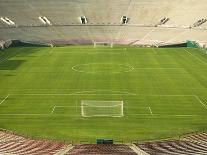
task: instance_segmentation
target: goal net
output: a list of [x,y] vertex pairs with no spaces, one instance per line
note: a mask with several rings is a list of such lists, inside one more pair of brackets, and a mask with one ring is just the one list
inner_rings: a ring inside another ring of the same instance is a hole
[[106,47],[113,48],[113,42],[94,42],[94,48],[102,47]]
[[85,101],[81,101],[81,115],[84,117],[122,117],[124,116],[123,109],[123,101],[95,101],[83,100]]

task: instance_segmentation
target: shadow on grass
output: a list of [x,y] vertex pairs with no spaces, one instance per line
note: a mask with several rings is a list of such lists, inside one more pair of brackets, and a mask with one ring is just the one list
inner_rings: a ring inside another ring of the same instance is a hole
[[10,77],[11,75],[11,77],[16,75],[12,74],[5,74],[4,76]]
[[6,60],[8,61],[1,62],[0,65],[0,70],[15,70],[26,61],[24,60]]

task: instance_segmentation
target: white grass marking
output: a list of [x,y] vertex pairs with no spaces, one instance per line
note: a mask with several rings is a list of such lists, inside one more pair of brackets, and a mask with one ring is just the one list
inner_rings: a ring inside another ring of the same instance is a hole
[[[33,113],[35,114],[30,113],[32,114],[27,113],[23,114],[22,112],[21,114],[17,113],[18,114],[0,114],[0,116],[51,116],[51,113],[47,114],[42,114],[38,113],[40,114],[36,113],[38,114]],[[205,117],[205,115],[176,115],[160,114],[153,114],[153,116],[157,117]],[[149,117],[147,116],[152,116],[151,114],[127,114],[124,116],[128,117],[127,116],[131,117],[129,116],[144,116]],[[80,115],[76,115],[64,114],[53,114],[56,116],[65,116],[76,117],[80,117]]]
[[152,107],[148,107],[151,115],[153,115],[151,108]]
[[200,98],[196,95],[194,95],[194,96],[203,107],[207,110],[207,105],[202,102]]
[[[49,53],[60,54],[72,54],[83,53],[90,54],[94,54],[107,53],[104,51],[109,50],[111,50],[110,55],[111,53],[112,55],[111,51],[112,52],[114,53],[112,54],[123,54],[119,52],[113,52],[114,51],[122,51],[123,50],[124,51],[128,49],[124,48],[120,48],[116,49],[114,48],[110,49],[112,48],[109,49],[107,48],[103,50],[104,49],[98,48],[94,49],[94,48],[89,49],[93,51],[84,51],[86,50],[82,51],[76,51],[77,50],[73,51],[67,51],[69,52],[61,51],[53,51]],[[95,52],[98,50],[101,50],[99,52]],[[84,49],[82,48],[80,48],[80,50]],[[107,52],[108,54],[108,51]]]
[[153,47],[152,49],[155,54],[159,54],[157,52]]
[[9,93],[0,103],[0,106],[10,95]]
[[185,69],[183,68],[164,68],[160,67],[162,68],[135,68],[133,69],[146,70],[172,70],[181,69]]
[[78,112],[78,101],[76,101],[76,112]]
[[[126,50],[126,48],[116,48],[112,47],[114,48],[97,48],[93,49],[96,51],[97,50],[102,50],[104,52],[106,50],[111,50],[112,52],[118,50],[116,51]],[[119,52],[119,54],[120,54],[120,53]]]
[[72,93],[73,94],[80,94],[91,93],[95,93],[102,92],[102,93],[99,94],[105,94],[103,92],[109,92],[108,95],[113,94],[120,94],[118,95],[123,94],[136,95],[136,94],[128,92],[123,91],[119,91],[107,90],[101,89],[103,90],[95,90],[87,91],[83,91]]
[[136,94],[117,94],[119,93],[115,94],[109,94],[111,93],[105,94],[99,93],[97,94],[93,93],[89,93],[87,94],[13,94],[11,95],[20,96],[98,96],[99,95],[104,96],[108,96],[106,95],[111,96],[125,95],[129,95],[127,96],[132,95],[130,96],[134,95],[138,95]]
[[98,91],[85,91],[72,93],[66,94],[43,94],[45,93],[41,94],[11,94],[9,95],[20,96],[77,96],[75,95],[79,96],[98,95],[96,96],[100,95],[104,95],[102,96],[109,95],[116,95],[114,96],[118,95],[139,96],[162,96],[160,97],[164,96],[169,97],[167,96],[172,97],[195,97],[195,95],[174,95],[176,94],[169,95],[171,94],[167,95],[168,94],[164,95],[160,94],[161,95],[157,94],[138,94],[126,92],[116,91],[118,92],[114,91],[110,91],[113,93],[99,93],[97,92],[101,92],[97,90]]
[[56,106],[54,106],[51,112],[51,114],[53,114],[55,110]]
[[52,114],[32,114],[27,113],[23,114],[0,114],[0,116],[50,116]]
[[184,49],[184,50],[196,59],[201,62],[207,66],[207,62],[206,62],[202,60],[198,57],[189,52],[188,50]]
[[77,94],[77,96],[81,95],[79,96],[84,95],[84,96],[91,95],[136,95],[138,94],[130,93],[131,92],[118,91],[102,90],[93,90],[89,91],[83,91],[77,92],[66,94],[62,93],[64,94],[43,94],[45,93],[41,94],[11,94],[13,95],[28,96],[76,96]]
[[115,74],[121,73],[125,73],[130,72],[134,70],[134,67],[130,66],[131,65],[119,64],[105,63],[88,63],[86,64],[78,64],[71,67],[72,70],[77,72],[90,74],[103,73],[101,72],[92,72],[88,71],[87,73],[87,71],[76,69],[81,66],[96,65],[102,65],[106,64],[109,65],[113,65],[126,67],[129,68],[123,71],[113,72],[110,73],[117,73]]
[[54,106],[58,108],[58,107],[62,108],[61,107],[69,108],[73,108],[80,107],[82,106]]
[[51,112],[51,114],[53,114],[56,108],[75,108],[77,113],[79,107],[80,109],[81,107],[82,106],[78,106],[76,102],[76,105],[74,106],[54,106]]
[[[189,117],[202,116],[206,116],[204,115],[176,115],[162,114],[153,114],[153,116],[160,117]],[[124,116],[152,116],[152,114],[127,114]]]
[[53,49],[55,48],[51,48],[49,51],[49,54],[52,54],[53,53]]

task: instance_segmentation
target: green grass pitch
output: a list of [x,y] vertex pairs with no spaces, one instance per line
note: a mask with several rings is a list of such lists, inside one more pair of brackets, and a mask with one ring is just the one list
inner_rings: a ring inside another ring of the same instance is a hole
[[[198,49],[176,48],[163,49],[153,48],[118,47],[110,48],[94,48],[91,46],[71,46],[67,47],[42,48],[32,47],[25,47],[11,48],[0,52],[0,127],[30,136],[70,141],[89,141],[94,142],[96,138],[111,138],[115,140],[123,140],[127,142],[134,140],[147,140],[158,139],[177,136],[184,133],[205,130],[207,130],[207,54]],[[115,101],[124,101],[124,117],[115,118],[107,117],[94,117],[86,118],[81,116],[81,109],[80,105],[82,100]]]

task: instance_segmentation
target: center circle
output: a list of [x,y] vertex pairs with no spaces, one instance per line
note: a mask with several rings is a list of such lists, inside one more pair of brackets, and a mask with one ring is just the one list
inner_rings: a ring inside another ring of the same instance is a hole
[[108,74],[112,73],[115,74],[120,73],[124,73],[132,71],[134,68],[131,66],[123,64],[104,63],[89,63],[87,64],[82,64],[73,66],[72,68],[74,71],[86,73],[99,74]]

